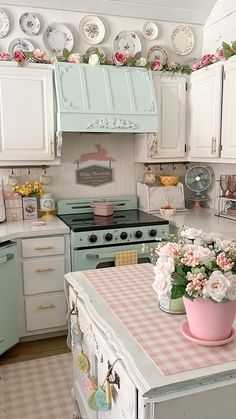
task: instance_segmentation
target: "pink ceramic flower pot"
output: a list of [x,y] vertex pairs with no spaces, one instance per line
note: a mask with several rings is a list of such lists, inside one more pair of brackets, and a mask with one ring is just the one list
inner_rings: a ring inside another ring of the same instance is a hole
[[189,328],[192,335],[198,339],[214,341],[227,339],[231,333],[234,320],[236,313],[236,301],[232,301],[219,303],[213,303],[210,299],[196,298],[193,300],[188,299],[190,298],[183,297]]

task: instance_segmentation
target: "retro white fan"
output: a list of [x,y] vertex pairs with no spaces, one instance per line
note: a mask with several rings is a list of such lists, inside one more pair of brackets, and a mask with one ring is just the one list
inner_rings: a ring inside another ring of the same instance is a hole
[[199,208],[200,206],[200,202],[208,200],[208,197],[206,193],[202,193],[205,192],[211,186],[212,180],[212,174],[208,168],[203,166],[194,166],[187,170],[185,177],[185,181],[186,185],[193,193],[190,199],[191,200],[195,202],[194,208],[195,207]]

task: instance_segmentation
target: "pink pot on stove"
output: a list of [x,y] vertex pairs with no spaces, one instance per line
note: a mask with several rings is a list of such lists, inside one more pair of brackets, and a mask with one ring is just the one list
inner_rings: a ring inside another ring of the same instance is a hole
[[215,303],[209,299],[197,298],[192,300],[184,296],[183,298],[190,332],[195,338],[203,340],[216,341],[227,339],[232,332],[232,328],[236,313],[236,301],[231,301],[219,303]]
[[94,215],[103,216],[111,216],[113,213],[114,206],[117,204],[113,202],[95,202],[91,204],[92,209],[93,207]]

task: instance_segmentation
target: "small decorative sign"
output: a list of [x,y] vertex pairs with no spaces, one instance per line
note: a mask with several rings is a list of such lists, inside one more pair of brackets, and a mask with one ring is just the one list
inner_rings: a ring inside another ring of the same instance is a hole
[[112,182],[112,170],[111,168],[94,165],[81,169],[79,169],[75,171],[76,175],[76,183],[81,184],[92,186],[96,187],[97,186]]

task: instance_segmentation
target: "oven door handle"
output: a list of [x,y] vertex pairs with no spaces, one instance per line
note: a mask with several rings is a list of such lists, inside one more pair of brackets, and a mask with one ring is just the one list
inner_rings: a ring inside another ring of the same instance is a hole
[[[115,258],[116,252],[112,252],[114,253],[95,254],[87,254],[86,257],[88,260],[100,260],[110,258],[108,259]],[[143,251],[138,251],[138,256],[140,255],[144,255],[145,257],[145,253],[141,252]]]

